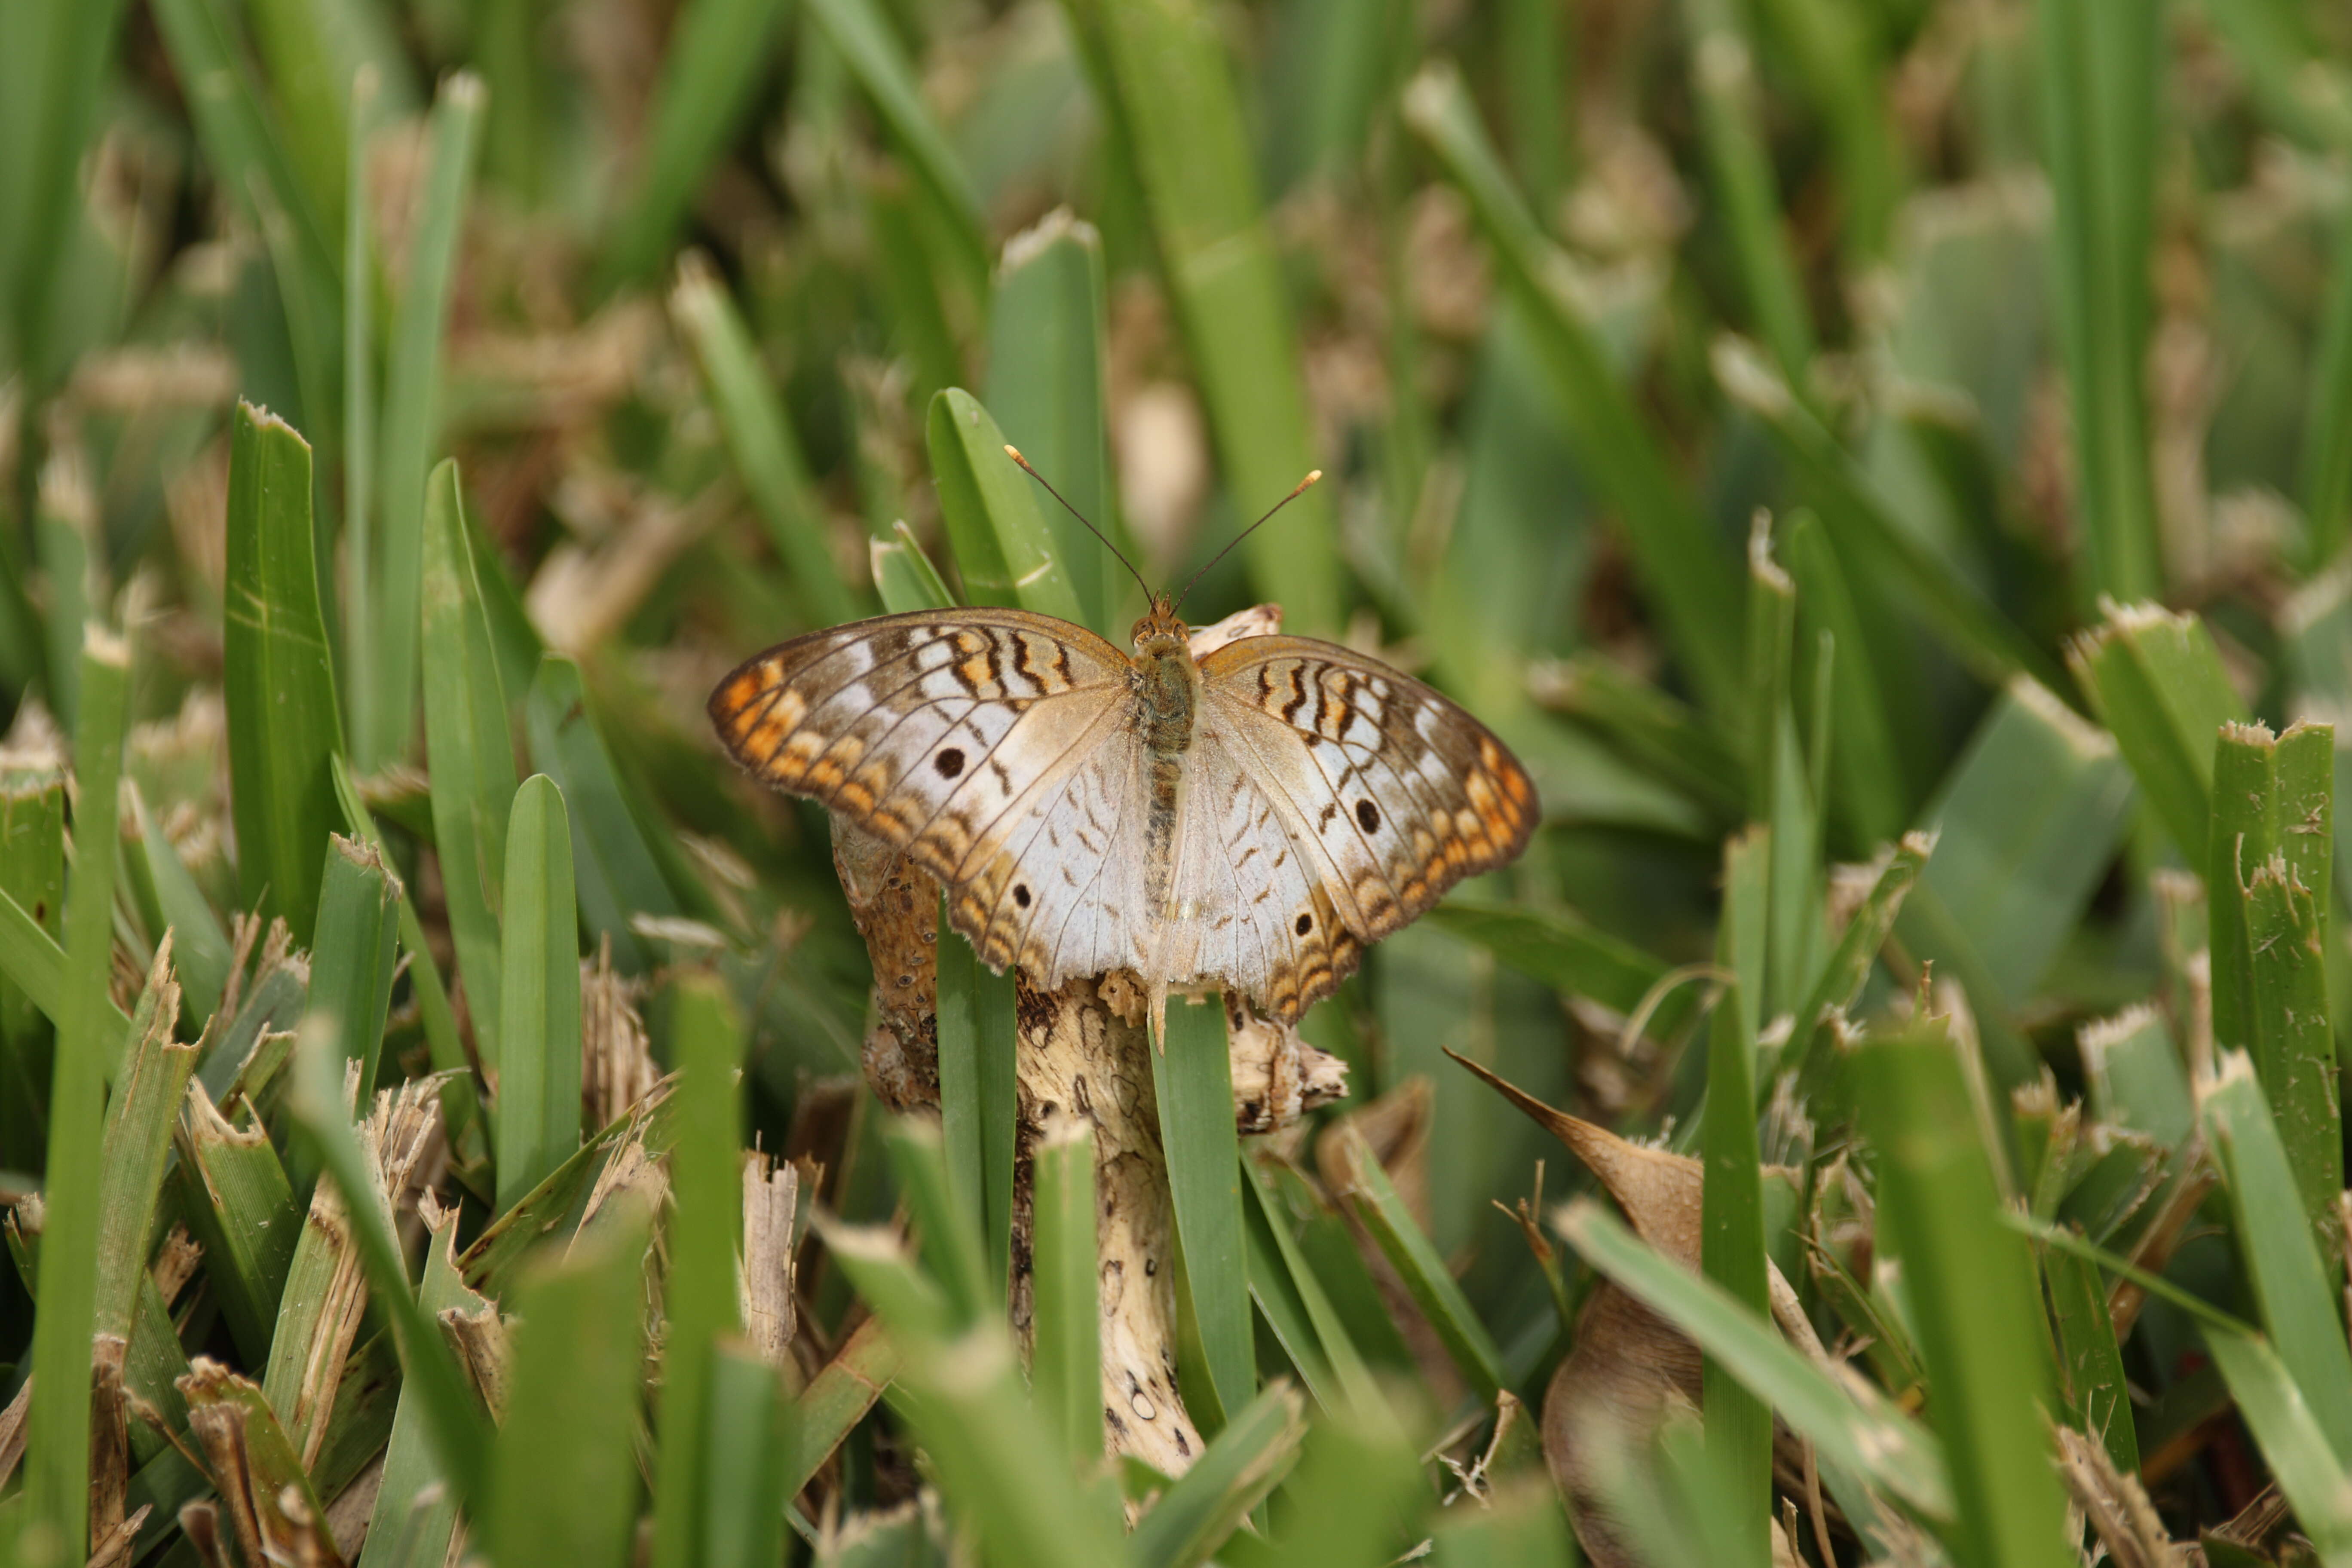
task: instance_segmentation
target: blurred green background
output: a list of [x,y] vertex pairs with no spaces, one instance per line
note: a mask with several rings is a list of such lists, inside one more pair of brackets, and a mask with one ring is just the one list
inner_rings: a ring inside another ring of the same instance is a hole
[[[283,914],[304,949],[320,915],[320,848],[363,801],[409,893],[403,919],[459,1001],[438,1014],[412,968],[393,989],[382,1083],[478,1044],[516,774],[549,773],[576,869],[581,951],[646,983],[656,1060],[676,1060],[667,998],[680,973],[717,973],[747,1026],[744,1129],[772,1150],[828,1152],[827,1205],[874,1220],[898,1203],[872,1105],[853,1093],[870,982],[816,812],[751,789],[711,743],[703,697],[737,660],[797,632],[949,594],[1068,612],[1120,642],[1142,599],[1120,564],[995,460],[989,420],[1160,583],[1182,580],[1312,466],[1326,480],[1210,574],[1187,609],[1196,625],[1258,601],[1436,683],[1498,731],[1539,779],[1547,825],[1525,859],[1381,947],[1304,1032],[1352,1067],[1351,1107],[1400,1091],[1391,1174],[1529,1402],[1566,1347],[1554,1290],[1502,1204],[1575,1186],[1549,1138],[1444,1056],[1452,1049],[1577,1115],[1693,1147],[1710,1073],[1698,1003],[1729,966],[1745,1031],[1811,1060],[1818,1004],[1875,1017],[1957,980],[2011,1160],[2009,1091],[2041,1080],[2116,1130],[2133,1123],[2076,1030],[2152,996],[2183,1097],[2216,1043],[2194,979],[2215,721],[2352,714],[2352,13],[2286,0],[18,0],[0,15],[0,777],[50,837],[0,865],[0,887],[64,944],[58,752],[84,718],[83,622],[129,633],[123,872],[110,924],[113,999],[131,1011],[164,927],[174,927],[193,1036],[231,984],[234,915]],[[2126,1351],[2144,1425],[2174,1443],[2149,1481],[2175,1529],[2229,1519],[2263,1481],[2179,1310],[2153,1307]],[[30,1192],[48,1163],[49,1030],[18,973],[0,982],[0,1185]],[[2192,1136],[2148,1128],[2147,1161],[2053,1177],[2126,1253]],[[1813,1215],[1852,1101],[1845,1088],[1763,1121]],[[317,586],[276,524],[239,544],[231,449],[240,438],[307,510]],[[1726,837],[1769,827],[1752,939],[1726,933]],[[436,668],[503,695],[467,745],[436,743]],[[2226,1235],[2168,1258],[2191,1288],[2250,1314]],[[2339,1173],[2332,1042],[2294,1170]],[[240,747],[341,767],[232,802]],[[29,1292],[0,1276],[0,1363],[28,1366]],[[1915,889],[1882,856],[1907,828],[1942,829]],[[240,625],[310,650],[295,672],[237,654]],[[2337,972],[2326,856],[2302,921]],[[868,1458],[838,1494],[851,1509],[893,1495]],[[300,432],[307,467],[276,427],[232,428],[239,397]],[[1811,1278],[1786,1213],[1766,1220],[1784,1269]],[[1055,563],[1052,599],[1022,592],[1024,550]],[[244,700],[298,709],[267,737],[237,718]],[[2314,1215],[2329,1278],[2341,1282],[2341,1221]],[[459,766],[484,813],[453,829]]]

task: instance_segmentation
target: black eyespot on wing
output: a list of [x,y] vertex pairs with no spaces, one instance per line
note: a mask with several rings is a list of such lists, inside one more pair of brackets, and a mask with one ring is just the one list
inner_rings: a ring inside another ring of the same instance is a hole
[[1295,923],[1295,930],[1297,935],[1304,937],[1313,930],[1313,915],[1308,912],[1303,912],[1298,915]]
[[944,778],[953,779],[959,776],[965,768],[965,754],[960,748],[947,747],[935,753],[933,763],[938,773]]
[[1355,807],[1355,814],[1358,823],[1366,833],[1375,833],[1380,829],[1381,816],[1376,805],[1370,798],[1359,800]]
[[1032,904],[1032,896],[1029,888],[1024,884],[1016,884],[1012,892],[1015,902],[1020,908],[1026,909]]

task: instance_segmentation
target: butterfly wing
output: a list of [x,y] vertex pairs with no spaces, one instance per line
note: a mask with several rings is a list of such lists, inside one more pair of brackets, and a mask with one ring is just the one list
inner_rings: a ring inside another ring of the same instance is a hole
[[1112,798],[1134,784],[1122,776],[1130,661],[1108,643],[1078,626],[1022,610],[969,608],[879,617],[795,638],[750,659],[718,685],[708,705],[717,731],[740,765],[775,789],[816,800],[937,876],[949,889],[951,920],[998,968],[1036,939],[1050,913],[1067,919],[1079,905],[1082,886],[1116,898],[1124,877],[1117,826],[1081,834],[1056,829],[1037,867],[1053,874],[1020,874],[1046,814],[1072,803],[1106,820],[1126,808]]
[[[1197,770],[1186,804],[1179,903],[1202,912],[1203,973],[1227,977],[1280,1016],[1295,1017],[1352,970],[1362,948],[1411,922],[1461,879],[1507,864],[1525,848],[1540,812],[1532,781],[1505,746],[1474,718],[1430,688],[1342,646],[1297,637],[1262,637],[1232,643],[1204,657]],[[1223,939],[1216,923],[1239,900],[1257,912]]]

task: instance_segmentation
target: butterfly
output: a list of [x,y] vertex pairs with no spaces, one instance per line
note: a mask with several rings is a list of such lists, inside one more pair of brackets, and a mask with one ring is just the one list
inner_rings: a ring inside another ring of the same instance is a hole
[[1363,949],[1412,921],[1461,879],[1507,864],[1526,847],[1540,812],[1533,782],[1502,742],[1463,710],[1423,683],[1345,646],[1297,636],[1245,635],[1197,654],[1177,595],[1150,592],[1128,652],[1084,627],[1025,609],[974,606],[885,616],[799,637],[751,658],[718,683],[708,708],[719,737],[739,764],[773,789],[814,800],[939,878],[951,923],[995,971],[1015,963],[1041,988],[1125,969],[1146,985],[1155,1024],[1170,988],[1201,983],[1240,992],[1266,1015],[1290,1024],[1358,967]]

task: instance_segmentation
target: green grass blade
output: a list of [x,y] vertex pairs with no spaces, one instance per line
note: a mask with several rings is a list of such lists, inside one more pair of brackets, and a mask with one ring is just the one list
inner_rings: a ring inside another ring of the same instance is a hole
[[674,1100],[677,1136],[670,1160],[674,1202],[668,1225],[662,1392],[654,1484],[654,1563],[656,1568],[685,1568],[708,1557],[698,1535],[709,1502],[707,1491],[719,1456],[710,1448],[715,1344],[740,1329],[735,1257],[742,1229],[740,1133],[743,1113],[737,1080],[745,1047],[744,1028],[724,987],[712,974],[683,976],[672,999],[671,1032],[680,1080]]
[[2040,685],[2020,678],[1997,700],[1919,820],[1937,834],[1937,850],[1905,906],[1896,928],[1914,954],[1956,968],[1963,948],[1989,984],[1970,986],[1978,1009],[2021,1007],[2038,987],[2066,932],[2074,929],[2111,864],[2130,821],[2135,785],[2110,734],[2088,723]]
[[[1702,1191],[1702,1270],[1734,1300],[1761,1318],[1769,1312],[1766,1242],[1754,1078],[1756,1047],[1740,1007],[1728,997],[1718,999],[1712,1017],[1707,1051],[1707,1091],[1700,1135],[1705,1174]],[[1727,1530],[1736,1530],[1739,1561],[1759,1568],[1770,1556],[1767,1527],[1770,1512],[1772,1424],[1770,1408],[1748,1390],[1732,1370],[1711,1357],[1703,1369],[1706,1441],[1713,1469],[1730,1490],[1721,1500]],[[1742,859],[1735,839],[1726,846],[1725,886],[1736,887]],[[1717,963],[1728,965],[1733,960],[1725,928],[1718,935]]]
[[1615,751],[1715,812],[1727,824],[1738,819],[1746,808],[1744,762],[1696,712],[1672,695],[1637,679],[1609,658],[1590,652],[1577,654],[1541,676],[1537,696],[1549,708],[1564,713],[1602,736]]
[[[1105,269],[1101,238],[1093,226],[1058,210],[1007,244],[992,295],[984,401],[1009,438],[1084,518],[1115,538],[1106,423],[1108,338]],[[1061,507],[1045,504],[1043,517],[1056,543],[1053,552],[1074,584],[1085,624],[1108,637],[1118,629],[1116,609],[1130,603],[1127,568]]]
[[1991,1168],[1977,1131],[1958,1057],[1937,1026],[1864,1045],[1853,1063],[1864,1128],[1880,1155],[1878,1194],[1882,1222],[1899,1241],[1906,1295],[1935,1394],[1929,1412],[1949,1458],[1956,1510],[1951,1539],[1961,1561],[1990,1565],[2062,1564],[2074,1560],[2063,1541],[2064,1500],[2049,1459],[2044,1409],[2050,1402],[2050,1370],[2037,1285],[2024,1243],[2004,1226]]
[[234,416],[224,614],[224,674],[234,813],[245,901],[265,914],[285,917],[299,945],[310,945],[317,923],[322,847],[339,816],[328,762],[344,744],[313,556],[311,459],[308,444],[286,423],[240,402]]
[[372,1104],[394,982],[401,889],[373,846],[331,833],[321,889],[318,942],[313,957],[310,1005],[335,1020],[338,1039],[347,1058],[362,1064],[357,1090],[361,1105]]
[[2051,1305],[2051,1321],[2058,1350],[2061,1387],[2068,1423],[2104,1446],[2121,1474],[2134,1475],[2141,1468],[2137,1432],[2121,1353],[2098,1268],[2078,1256],[2045,1248],[2041,1260]]
[[[920,1315],[888,1312],[877,1300],[875,1309],[895,1325],[911,1325],[942,1339],[965,1327],[992,1320],[1002,1309],[1002,1293],[992,1289],[972,1207],[973,1192],[952,1173],[941,1131],[926,1121],[901,1117],[888,1125],[885,1137],[902,1197],[918,1226],[926,1271],[913,1275],[913,1298],[926,1304]],[[860,1290],[871,1299],[875,1292],[861,1280]],[[893,1241],[887,1250],[894,1258],[898,1249]]]
[[502,1022],[499,913],[509,815],[518,791],[507,704],[461,515],[462,499],[456,463],[446,460],[435,469],[425,505],[421,611],[424,642],[424,700],[435,847],[440,863],[457,960],[485,1067],[499,1069],[499,1027]]
[[869,1410],[898,1370],[903,1356],[897,1341],[884,1331],[879,1318],[862,1322],[795,1401],[788,1452],[774,1494],[786,1508]]
[[1278,1173],[1250,1159],[1243,1166],[1251,1182],[1257,1215],[1315,1335],[1318,1347],[1337,1387],[1330,1391],[1309,1387],[1328,1414],[1354,1408],[1378,1408],[1384,1403],[1361,1351],[1332,1297],[1337,1281],[1328,1280],[1311,1265],[1277,1194]]
[[200,1083],[192,1087],[175,1132],[184,1217],[205,1249],[207,1277],[235,1345],[247,1364],[265,1364],[269,1350],[282,1289],[303,1218],[278,1152],[260,1127],[233,1125],[220,1114]]
[[877,592],[886,612],[895,614],[915,610],[946,608],[958,601],[904,521],[895,522],[892,539],[875,539],[869,545],[870,569]]
[[1588,1262],[1730,1367],[1794,1429],[1815,1443],[1824,1460],[1866,1479],[1928,1518],[1949,1518],[1954,1506],[1952,1488],[1937,1438],[1867,1384],[1833,1379],[1787,1342],[1772,1325],[1726,1297],[1720,1289],[1644,1245],[1593,1199],[1574,1199],[1557,1226],[1561,1235]]
[[375,524],[378,550],[364,580],[372,594],[368,614],[378,641],[352,669],[353,759],[364,772],[407,754],[414,726],[420,632],[418,613],[433,523],[428,514],[427,470],[439,434],[444,329],[485,98],[478,79],[461,73],[444,83],[432,114],[419,211],[405,289],[395,307],[385,379]]
[[706,175],[738,130],[755,92],[776,61],[779,27],[787,8],[782,0],[697,0],[678,9],[646,116],[650,126],[630,199],[614,218],[599,268],[604,289],[644,279],[659,267],[705,182]]
[[609,938],[620,966],[634,972],[650,967],[653,956],[630,923],[634,915],[676,916],[683,914],[625,793],[620,774],[590,710],[579,666],[568,657],[551,653],[543,659],[528,694],[526,719],[531,762],[561,787],[570,814],[580,913],[592,938]]
[[1221,1549],[1252,1509],[1290,1472],[1307,1434],[1302,1401],[1295,1390],[1279,1383],[1267,1388],[1234,1415],[1181,1477],[1158,1498],[1138,1524],[1129,1545],[1137,1568],[1198,1568]]
[[86,633],[80,668],[81,710],[76,737],[75,851],[66,903],[67,965],[59,994],[43,1194],[47,1207],[41,1279],[30,1354],[35,1384],[28,1418],[24,1490],[27,1518],[55,1533],[59,1562],[79,1562],[86,1556],[91,1420],[90,1346],[99,1283],[106,1083],[126,1047],[106,1012],[118,845],[118,789],[126,725],[130,655],[124,641],[93,624]]
[[197,1057],[196,1047],[172,1038],[178,1019],[180,991],[171,973],[168,942],[160,945],[134,1019],[133,1043],[110,1103],[104,1134],[99,1210],[100,1226],[93,1307],[93,1332],[132,1338],[134,1315],[148,1261],[148,1243],[170,1152],[173,1125]]
[[2112,7],[2081,0],[2038,0],[2036,42],[2044,161],[2053,191],[2054,316],[2067,374],[2086,570],[2076,575],[2076,602],[2089,611],[2102,595],[2127,601],[2158,595],[2165,583],[2149,447],[2145,368],[2151,316],[2149,253],[2153,226],[2161,19],[2151,6]]
[[959,265],[967,269],[969,281],[978,287],[988,276],[990,249],[980,200],[969,174],[922,98],[914,71],[873,0],[809,0],[809,12],[871,101],[897,145],[917,171],[949,223]]
[[[49,1018],[56,1016],[63,972],[63,952],[56,940],[64,921],[66,784],[62,759],[54,753],[0,773],[0,1140],[11,1152],[11,1163],[28,1163],[46,1142],[45,1108],[35,1089],[53,1052]],[[37,969],[38,981],[19,976]]]
[[1997,606],[1900,521],[1892,503],[1832,432],[1751,346],[1737,339],[1724,338],[1714,345],[1714,375],[1733,400],[1760,419],[1816,507],[1853,580],[1897,585],[1928,628],[1955,658],[1989,684],[2002,684],[2020,672],[2054,687],[2059,678],[2055,663]]
[[986,409],[960,387],[940,392],[930,402],[927,428],[929,447],[943,519],[968,603],[1011,605],[1083,623],[1085,616],[1057,540],[1040,511],[1035,484],[1006,455],[1004,436]]
[[[221,1000],[233,957],[231,943],[212,907],[169,837],[148,810],[144,801],[134,787],[129,797],[134,816],[135,848],[142,851],[161,918],[174,936],[174,964],[192,1022],[209,1019]],[[6,805],[0,800],[0,824],[5,824]]]
[[777,554],[792,572],[793,590],[814,624],[829,625],[856,618],[866,608],[839,577],[829,545],[827,514],[779,393],[761,361],[755,342],[723,282],[698,251],[680,259],[670,300],[671,315],[692,348],[731,458]]
[[2243,1054],[2224,1057],[2220,1083],[2205,1094],[2203,1109],[2234,1215],[2237,1241],[2264,1328],[2291,1369],[2316,1421],[2337,1456],[2352,1455],[2352,1352],[2347,1348],[2320,1245],[2301,1198],[2287,1147]]
[[792,1408],[776,1367],[738,1344],[721,1343],[713,1352],[709,1427],[701,1449],[707,1455],[702,1553],[697,1561],[712,1568],[772,1568],[782,1559],[783,1513],[777,1506],[776,1471],[792,1455],[789,1435]]
[[1163,1038],[1152,1054],[1154,1089],[1179,1242],[1183,1251],[1183,1278],[1198,1328],[1209,1384],[1221,1408],[1218,1412],[1192,1411],[1204,1430],[1212,1430],[1248,1403],[1256,1386],[1254,1331],[1248,1288],[1238,1139],[1235,1128],[1229,1043],[1223,1008],[1213,1000],[1203,1005],[1174,1001],[1167,1010]]
[[[1566,911],[1546,911],[1457,896],[1433,909],[1427,918],[1434,924],[1490,951],[1498,961],[1567,994],[1587,995],[1619,1013],[1632,1014],[1668,971],[1664,964],[1651,954]],[[1688,1017],[1690,999],[1678,990],[1664,996],[1653,1018],[1653,1029],[1663,1037]]]
[[507,1210],[578,1150],[581,1138],[581,1037],[578,924],[569,817],[561,790],[545,774],[534,774],[515,791],[506,840],[504,862],[505,915],[500,986],[499,1093],[495,1103],[499,1208]]
[[942,904],[937,940],[937,1011],[941,1127],[950,1183],[958,1206],[979,1226],[995,1297],[1001,1298],[1009,1279],[1015,1148],[1017,1029],[1013,974],[992,974],[971,947],[947,922]]
[[1779,1070],[1797,1072],[1801,1093],[1813,1088],[1831,1067],[1833,1035],[1828,1022],[1832,1012],[1850,1009],[1860,995],[1879,951],[1893,931],[1906,897],[1928,862],[1936,842],[1932,837],[1912,832],[1896,846],[1860,909],[1856,910],[1815,984],[1796,1012],[1797,1025],[1782,1051]]
[[[403,1385],[386,1448],[382,1479],[370,1518],[368,1538],[391,1558],[394,1568],[434,1568],[445,1561],[457,1520],[456,1499],[441,1476],[425,1400],[419,1384]],[[441,1311],[478,1312],[488,1304],[467,1288],[457,1268],[454,1249],[457,1213],[443,1210],[438,1224],[428,1227],[423,1277],[416,1294],[423,1315],[436,1321]],[[394,1543],[406,1548],[394,1557]]]
[[494,1563],[562,1563],[582,1568],[619,1568],[629,1561],[639,1489],[632,1440],[638,1413],[644,1335],[643,1270],[648,1239],[646,1219],[634,1201],[589,1230],[560,1261],[551,1258],[523,1274],[516,1288],[511,1378],[506,1415],[491,1451],[479,1538]]
[[1817,346],[1794,255],[1781,224],[1782,205],[1763,131],[1759,87],[1742,13],[1724,0],[1685,0],[1680,9],[1689,49],[1694,96],[1711,186],[1727,228],[1750,317],[1792,384],[1802,388]]
[[[1252,153],[1223,43],[1198,0],[1066,0],[1097,90],[1130,153],[1144,207],[1200,387],[1234,510],[1246,520],[1271,505],[1317,466],[1298,346],[1280,267],[1261,211]],[[1319,487],[1298,497],[1279,524],[1258,531],[1241,547],[1255,596],[1284,605],[1288,627],[1311,636],[1337,635],[1343,612],[1334,508]]]
[[375,248],[368,176],[369,141],[377,113],[379,73],[364,67],[353,79],[347,121],[345,219],[342,258],[342,534],[341,619],[342,692],[355,732],[360,728],[358,667],[377,649],[373,575],[377,547],[376,488],[378,389]]
[[1404,1206],[1383,1168],[1360,1132],[1350,1129],[1343,1148],[1349,1186],[1338,1195],[1352,1199],[1357,1217],[1374,1238],[1465,1381],[1483,1402],[1490,1405],[1509,1382],[1500,1350],[1429,1238]]
[[2111,607],[2103,624],[2080,637],[2069,651],[2069,663],[2095,713],[2110,731],[2159,819],[2192,864],[2203,862],[2210,826],[2214,738],[2221,723],[2244,719],[2243,706],[2229,681],[2209,634],[2197,617],[2148,605]]
[[348,125],[340,90],[344,85],[322,32],[319,9],[294,0],[256,0],[247,10],[258,52],[284,131],[289,159],[325,233],[336,232],[345,215]]
[[292,1089],[286,1103],[297,1130],[307,1139],[325,1174],[341,1190],[373,1304],[391,1319],[404,1382],[417,1389],[430,1426],[441,1476],[460,1508],[474,1500],[481,1483],[488,1446],[482,1418],[436,1324],[419,1303],[384,1206],[373,1196],[378,1190],[341,1100],[342,1056],[322,1021],[307,1022],[295,1050]]
[[1274,1547],[1257,1560],[1280,1568],[1323,1568],[1327,1565],[1387,1563],[1404,1560],[1423,1533],[1423,1519],[1429,1503],[1426,1479],[1416,1461],[1415,1444],[1398,1420],[1384,1408],[1377,1407],[1318,1423],[1308,1435],[1301,1459],[1283,1490],[1286,1503]]
[[1872,667],[1863,625],[1824,526],[1814,513],[1801,510],[1790,518],[1780,538],[1780,557],[1797,586],[1799,689],[1809,689],[1821,637],[1826,633],[1837,651],[1830,676],[1833,702],[1831,733],[1834,773],[1826,802],[1846,826],[1853,847],[1864,852],[1895,837],[1906,823],[1910,802],[1884,690]]
[[1429,145],[1447,177],[1466,197],[1559,397],[1583,471],[1622,520],[1641,584],[1664,625],[1670,644],[1709,710],[1729,715],[1743,692],[1739,597],[1728,552],[1710,529],[1607,358],[1592,329],[1554,282],[1559,258],[1528,212],[1488,143],[1465,85],[1451,67],[1433,66],[1417,77],[1405,95],[1405,123]]
[[1055,1428],[1065,1448],[1083,1463],[1099,1458],[1104,1438],[1103,1394],[1100,1363],[1101,1310],[1098,1297],[1094,1136],[1090,1123],[1072,1118],[1048,1127],[1035,1147],[1032,1271],[1033,1333],[1031,1376],[1040,1411]]
[[[2322,318],[2303,436],[2302,500],[2312,535],[2312,553],[2317,560],[2331,560],[2352,535],[2352,214],[2338,212],[2335,232],[2330,282]],[[2209,8],[2217,11],[2241,9],[2224,5]]]

